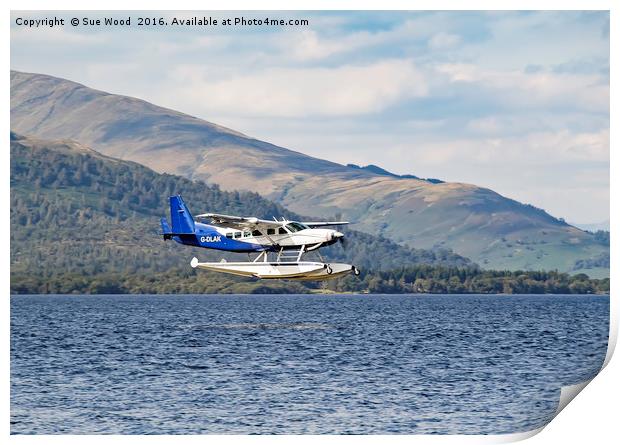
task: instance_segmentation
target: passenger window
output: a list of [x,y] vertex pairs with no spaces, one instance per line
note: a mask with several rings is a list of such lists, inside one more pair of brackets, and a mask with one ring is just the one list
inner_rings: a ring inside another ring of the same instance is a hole
[[232,239],[233,237],[233,233],[231,232],[227,233],[226,232],[226,237]]
[[282,227],[281,227],[278,229],[278,233],[281,235],[286,235],[287,233],[287,231]]
[[256,237],[262,236],[262,233],[258,230],[254,230],[252,233],[253,236]]
[[241,232],[235,232],[234,234],[234,238],[240,238],[242,234]]
[[275,233],[275,229],[271,228],[267,229],[267,234],[270,235],[274,235]]
[[243,234],[244,237],[249,237],[251,236],[251,232],[249,231],[244,231]]

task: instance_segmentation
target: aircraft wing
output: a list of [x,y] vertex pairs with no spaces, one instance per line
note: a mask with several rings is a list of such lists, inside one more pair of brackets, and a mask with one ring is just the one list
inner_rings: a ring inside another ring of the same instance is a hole
[[239,229],[237,228],[259,227],[257,226],[268,227],[272,227],[276,228],[282,226],[282,222],[278,222],[270,220],[264,220],[253,217],[243,217],[220,214],[212,213],[204,213],[196,216],[196,218],[207,218],[211,219],[212,223],[224,226]]
[[333,222],[301,222],[304,224],[312,228],[317,227],[332,226],[349,224],[349,222],[347,221],[339,221],[335,222],[331,221]]

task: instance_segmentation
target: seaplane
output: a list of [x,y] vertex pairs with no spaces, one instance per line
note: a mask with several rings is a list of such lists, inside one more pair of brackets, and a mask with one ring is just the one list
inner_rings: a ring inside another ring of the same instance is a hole
[[[197,214],[195,220],[180,195],[169,197],[170,209],[170,226],[165,216],[161,220],[163,240],[172,240],[184,245],[237,253],[247,253],[249,261],[239,262],[229,262],[223,259],[219,262],[200,262],[195,256],[190,263],[191,267],[242,276],[263,279],[278,279],[316,281],[332,279],[351,273],[359,275],[359,271],[354,265],[326,262],[318,252],[321,247],[344,241],[344,234],[328,227],[349,224],[345,221],[303,222],[281,219],[265,220],[254,217],[243,217],[212,213]],[[316,253],[320,261],[307,261],[302,258],[311,252]],[[258,254],[252,259],[252,253]]]

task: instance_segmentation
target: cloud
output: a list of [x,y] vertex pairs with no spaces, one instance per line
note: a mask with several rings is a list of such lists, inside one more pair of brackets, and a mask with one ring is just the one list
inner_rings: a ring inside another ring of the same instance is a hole
[[299,31],[288,31],[285,39],[278,35],[272,39],[272,44],[281,50],[283,56],[291,56],[294,60],[305,61],[320,60],[334,56],[354,53],[388,45],[402,45],[415,38],[421,38],[425,35],[417,29],[412,30],[412,21],[406,21],[388,29],[374,31],[362,30],[335,34],[325,34],[320,31],[310,29]]
[[336,39],[326,39],[319,37],[318,33],[312,30],[303,30],[300,32],[292,32],[288,33],[288,38],[284,39],[279,38],[276,45],[281,47],[283,51],[287,52],[296,60],[304,61],[311,60],[320,60],[341,53],[353,51],[371,41],[370,34],[366,33],[362,35],[358,34],[346,36]]
[[436,34],[429,40],[428,45],[430,49],[438,50],[441,49],[451,48],[455,46],[461,42],[460,36],[453,34],[442,32]]
[[595,132],[588,132],[578,133],[565,129],[558,131],[543,131],[526,133],[521,135],[503,136],[501,131],[498,127],[497,121],[491,120],[487,122],[483,121],[481,125],[477,120],[478,125],[491,126],[493,135],[434,141],[427,141],[423,144],[426,149],[415,155],[420,162],[432,165],[450,164],[459,165],[475,163],[482,163],[490,165],[496,165],[507,163],[514,165],[530,165],[568,163],[597,162],[606,164],[609,160],[609,130],[605,129]]
[[215,110],[219,112],[247,115],[289,117],[361,115],[379,112],[394,104],[409,98],[426,96],[428,89],[424,77],[410,60],[385,60],[377,63],[366,65],[348,65],[331,68],[274,68],[246,74],[239,74],[226,79],[212,79],[206,71],[199,71],[193,66],[177,67],[174,76],[179,85],[184,85],[180,90],[184,100],[192,102],[194,106],[203,105],[204,110]]
[[489,70],[473,64],[456,63],[439,65],[437,69],[439,73],[446,75],[449,82],[453,84],[461,83],[474,84],[479,88],[493,94],[499,102],[514,107],[528,108],[558,106],[568,110],[581,109],[596,112],[609,112],[609,85],[605,78],[599,75],[589,74],[556,73],[537,71],[524,72],[519,70]]
[[495,135],[499,134],[503,131],[503,127],[500,123],[498,117],[484,117],[470,120],[467,124],[468,129],[475,133],[487,134],[491,134]]

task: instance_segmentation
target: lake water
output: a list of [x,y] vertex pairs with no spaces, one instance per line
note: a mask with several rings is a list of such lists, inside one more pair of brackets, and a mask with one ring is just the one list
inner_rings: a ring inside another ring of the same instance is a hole
[[352,295],[202,296],[11,296],[11,434],[193,434],[224,433],[295,434],[299,433],[362,434],[475,434],[512,433],[534,429],[548,422],[557,407],[561,387],[595,377],[605,358],[609,324],[609,297],[601,296]]

